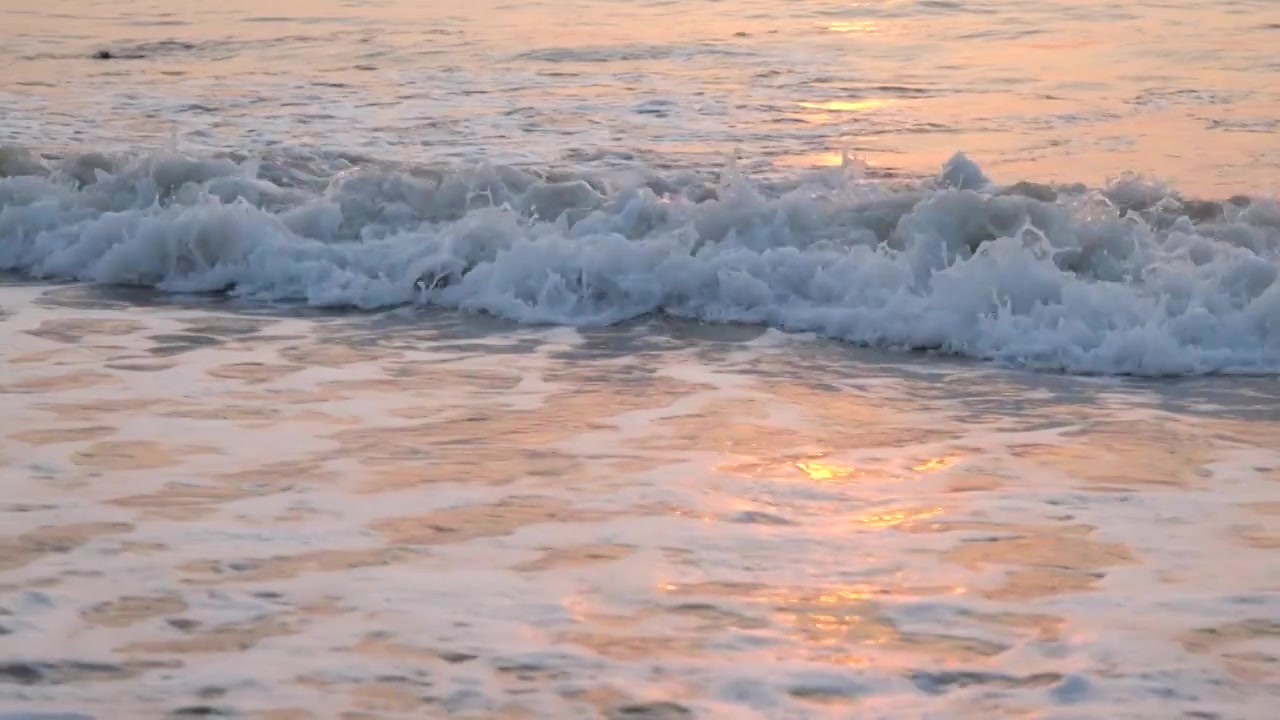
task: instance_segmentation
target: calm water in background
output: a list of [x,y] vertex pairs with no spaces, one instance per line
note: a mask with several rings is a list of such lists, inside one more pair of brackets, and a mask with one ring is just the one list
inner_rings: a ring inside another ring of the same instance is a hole
[[1280,684],[1280,205],[1278,5],[1268,0],[1214,3],[697,1],[471,2],[97,3],[0,1],[0,405],[0,711],[60,713],[62,719],[141,717],[787,720],[866,718],[1270,718]]
[[[386,2],[281,0],[270,8],[242,0],[218,3],[52,0],[38,4],[7,0],[0,5],[6,33],[0,65],[1,140],[47,150],[161,147],[175,134],[184,146],[245,150],[288,144],[434,162],[446,159],[577,163],[637,158],[664,167],[719,167],[734,150],[752,167],[773,168],[838,163],[843,146],[887,171],[931,174],[954,151],[965,151],[1003,179],[1092,183],[1129,171],[1153,174],[1196,194],[1275,193],[1280,167],[1280,63],[1271,49],[1280,37],[1280,10],[1272,0],[1125,2],[1082,0],[899,1],[755,0],[652,2],[633,0]],[[92,61],[100,49],[133,60]]]

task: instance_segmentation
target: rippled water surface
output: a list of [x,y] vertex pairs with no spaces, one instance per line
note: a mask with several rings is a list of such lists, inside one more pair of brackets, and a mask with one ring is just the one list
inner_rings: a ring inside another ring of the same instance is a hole
[[0,716],[67,720],[215,716],[270,720],[427,718],[669,720],[904,718],[1273,718],[1280,688],[1280,112],[1280,5],[1271,0],[1207,2],[558,1],[0,2],[0,474],[0,477]]
[[10,286],[0,297],[6,312],[0,405],[7,420],[0,448],[6,466],[0,560],[0,706],[106,717],[217,714],[263,718],[515,718],[1182,717],[1267,718],[1280,686],[1280,514],[1279,389],[1273,379],[1144,383],[1045,376],[879,354],[763,330],[653,321],[604,330],[532,329],[438,313],[309,317],[215,306],[155,305],[155,297]]
[[36,4],[11,0],[0,4],[4,27],[1,139],[45,149],[162,146],[172,134],[191,146],[240,150],[296,144],[397,158],[595,163],[639,159],[661,167],[718,166],[734,151],[762,170],[837,163],[844,146],[888,172],[931,173],[950,153],[964,150],[1005,178],[1097,183],[1125,171],[1152,173],[1195,193],[1275,192],[1280,171],[1280,88],[1273,80],[1280,68],[1272,48],[1280,38],[1280,8],[1271,0],[1125,2],[1080,1],[729,0],[520,2],[484,0],[463,3],[354,0],[196,3],[178,0],[108,3],[56,0]]

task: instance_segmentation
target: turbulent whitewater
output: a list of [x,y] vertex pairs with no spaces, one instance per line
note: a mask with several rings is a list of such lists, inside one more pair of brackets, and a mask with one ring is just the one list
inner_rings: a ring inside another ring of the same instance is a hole
[[786,176],[748,177],[730,162],[719,172],[659,172],[637,167],[593,171],[553,167],[396,165],[348,155],[187,155],[174,151],[120,155],[84,154],[52,159],[11,146],[0,157],[0,267],[36,278],[145,286],[178,293],[223,293],[251,300],[370,309],[409,304],[436,305],[526,322],[588,326],[614,323],[654,313],[704,321],[759,324],[877,346],[934,351],[1073,373],[1168,375],[1280,372],[1280,202],[1240,196],[1219,202],[1186,198],[1162,184],[1127,176],[1101,188],[992,180],[961,153],[948,160],[937,177],[916,182],[870,178],[859,164]]

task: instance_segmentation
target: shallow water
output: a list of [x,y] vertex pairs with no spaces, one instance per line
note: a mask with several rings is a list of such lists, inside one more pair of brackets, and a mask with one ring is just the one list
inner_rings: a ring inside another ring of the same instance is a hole
[[289,2],[284,3],[0,3],[0,308],[0,717],[112,717],[773,719],[846,718],[1271,718],[1280,687],[1280,232],[1275,3],[861,2]]
[[307,316],[226,305],[173,305],[156,296],[10,286],[0,296],[3,309],[4,535],[0,540],[0,621],[7,664],[0,667],[0,707],[106,715],[219,712],[251,717],[732,718],[921,717],[1267,717],[1280,684],[1280,612],[1277,383],[1272,378],[1149,383],[1047,376],[925,358],[915,360],[762,330],[654,320],[600,331],[525,328],[438,312]]

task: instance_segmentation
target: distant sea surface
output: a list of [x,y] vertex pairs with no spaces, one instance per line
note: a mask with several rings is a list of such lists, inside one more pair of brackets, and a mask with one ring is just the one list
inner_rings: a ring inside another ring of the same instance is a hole
[[1145,173],[1198,195],[1275,193],[1280,182],[1280,90],[1276,83],[1280,11],[1271,0],[1188,2],[869,0],[864,2],[747,0],[659,2],[619,0],[424,2],[282,0],[269,7],[244,0],[214,3],[148,0],[103,4],[72,0],[5,3],[0,8],[4,28],[1,140],[43,151],[142,150],[175,135],[184,147],[246,152],[295,147],[431,163],[452,160],[607,166],[633,161],[674,170],[714,170],[736,151],[747,166],[777,172],[838,162],[842,148],[866,157],[875,169],[903,175],[932,174],[951,153],[963,149],[1001,179],[1097,183],[1126,172]]

